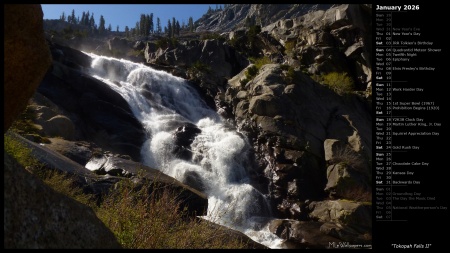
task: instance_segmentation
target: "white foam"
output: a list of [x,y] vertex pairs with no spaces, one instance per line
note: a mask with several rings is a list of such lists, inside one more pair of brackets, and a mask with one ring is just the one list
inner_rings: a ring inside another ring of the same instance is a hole
[[[248,159],[250,146],[246,139],[237,133],[226,128],[220,116],[208,107],[193,88],[189,86],[184,79],[138,64],[125,60],[88,54],[93,58],[91,73],[94,77],[106,83],[127,100],[133,113],[148,132],[148,139],[143,143],[141,151],[142,161],[145,165],[158,169],[182,182],[187,172],[194,173],[200,178],[208,196],[208,210],[205,218],[245,233],[254,240],[272,248],[278,248],[281,240],[264,226],[255,217],[266,216],[264,220],[270,219],[270,209],[264,196],[249,184],[247,170],[251,163]],[[173,130],[187,122],[195,124],[202,131],[196,137],[190,147],[193,155],[192,161],[187,161],[176,158],[171,152],[174,146]]]

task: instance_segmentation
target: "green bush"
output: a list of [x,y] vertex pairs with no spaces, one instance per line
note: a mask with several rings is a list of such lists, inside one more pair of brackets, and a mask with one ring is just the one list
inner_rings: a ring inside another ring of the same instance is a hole
[[255,65],[258,70],[261,69],[262,66],[268,64],[272,63],[269,57],[266,56],[259,58],[252,58],[252,57],[248,59],[254,64],[255,64]]
[[211,67],[198,60],[194,62],[190,67],[190,69],[200,72],[205,72],[207,73],[211,72]]
[[288,84],[291,83],[297,83],[299,82],[299,78],[297,72],[295,70],[292,66],[289,66],[287,70],[286,77],[286,81]]
[[285,52],[288,53],[292,53],[295,47],[295,41],[289,41],[285,43]]
[[18,163],[25,167],[39,165],[39,164],[38,160],[34,157],[32,156],[31,151],[28,147],[19,140],[16,138],[8,131],[8,132],[4,134],[4,151],[13,157],[18,161]]
[[241,79],[240,81],[241,85],[244,85],[256,76],[263,65],[272,63],[271,62],[269,58],[265,56],[260,58],[255,58],[251,57],[249,58],[250,62],[254,64],[254,65],[248,68],[245,73],[245,79]]
[[178,44],[178,40],[176,38],[172,38],[165,37],[161,38],[155,42],[156,48],[161,48],[165,49],[171,47],[176,47]]
[[221,35],[217,33],[212,33],[209,32],[201,34],[200,38],[201,40],[216,39],[224,39]]
[[245,74],[246,78],[251,79],[256,76],[259,70],[259,69],[256,65],[252,65],[254,66],[249,67],[246,72]]
[[352,78],[346,73],[344,72],[340,73],[336,72],[332,72],[327,74],[318,76],[319,75],[315,75],[311,76],[312,79],[322,84],[326,85],[331,89],[337,93],[337,94],[342,95],[350,93],[355,90],[354,89],[354,82]]

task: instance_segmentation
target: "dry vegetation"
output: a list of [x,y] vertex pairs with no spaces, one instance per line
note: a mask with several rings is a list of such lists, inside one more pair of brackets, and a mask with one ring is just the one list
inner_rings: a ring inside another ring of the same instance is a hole
[[[68,174],[46,169],[32,156],[30,150],[12,136],[7,133],[4,140],[5,151],[17,159],[19,163],[26,167],[34,174],[55,190],[91,207],[97,215],[114,234],[123,248],[136,249],[187,249],[191,248],[214,249],[234,249],[249,248],[248,244],[240,238],[230,236],[228,230],[220,226],[212,226],[210,222],[194,217],[188,217],[187,210],[180,207],[179,192],[174,192],[171,188],[153,184],[149,181],[144,183],[141,187],[137,187],[131,180],[125,179],[118,183],[114,190],[104,197],[102,202],[98,204],[93,196],[83,193],[82,189],[77,186],[75,179]],[[154,189],[149,193],[149,188]]]

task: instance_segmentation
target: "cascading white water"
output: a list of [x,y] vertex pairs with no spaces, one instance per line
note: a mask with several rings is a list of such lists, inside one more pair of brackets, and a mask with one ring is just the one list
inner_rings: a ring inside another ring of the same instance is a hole
[[[155,70],[142,64],[137,64],[126,60],[107,57],[86,53],[93,58],[90,74],[94,77],[104,82],[126,99],[135,116],[143,125],[148,133],[148,138],[144,143],[141,150],[142,163],[150,167],[155,168],[183,182],[188,174],[194,174],[201,183],[208,198],[208,210],[205,218],[215,222],[243,232],[256,241],[271,248],[279,248],[282,240],[268,231],[267,222],[270,217],[270,209],[264,196],[249,184],[246,169],[249,165],[248,154],[250,147],[249,143],[236,132],[228,129],[218,114],[207,106],[194,89],[187,84],[186,80],[174,76],[163,71]],[[188,161],[177,158],[172,152],[174,145],[173,132],[185,123],[195,124],[201,131],[195,138],[190,146],[192,153],[192,159]]]

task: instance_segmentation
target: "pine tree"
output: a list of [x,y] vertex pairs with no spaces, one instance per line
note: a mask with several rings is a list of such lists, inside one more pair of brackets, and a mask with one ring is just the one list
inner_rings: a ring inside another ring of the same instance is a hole
[[189,28],[189,31],[192,32],[194,31],[194,24],[192,16],[190,17],[189,18],[188,24]]
[[150,29],[151,31],[150,26],[150,16],[148,13],[146,16],[146,35],[147,37],[150,33]]
[[85,21],[86,15],[84,11],[82,13],[82,17],[80,23],[80,24],[84,25],[85,23]]
[[74,8],[72,11],[71,18],[71,22],[72,24],[76,24],[76,18]]
[[108,26],[108,31],[111,32],[112,31],[112,27],[110,23]]
[[140,27],[139,22],[136,22],[135,31],[135,33],[133,33],[137,36],[140,35],[140,29],[139,31]]
[[66,17],[64,12],[63,11],[61,17],[60,15],[60,20],[65,21],[66,21]]
[[255,25],[255,20],[251,18],[248,16],[247,16],[245,20],[245,26],[249,28],[254,25]]
[[96,31],[96,26],[94,17],[94,13],[92,13],[90,18],[89,21],[89,26],[92,32],[95,33]]
[[175,37],[176,33],[176,20],[174,16],[172,19],[172,24],[171,33],[172,31],[171,37]]
[[103,16],[101,14],[100,18],[98,32],[99,30],[99,34],[104,34],[105,32],[105,21]]
[[180,34],[180,25],[178,19],[176,22],[176,27],[175,25],[176,30],[175,28],[176,34],[178,37]]
[[128,39],[129,37],[130,34],[129,33],[129,27],[127,26],[125,26],[125,35]]
[[161,34],[162,33],[161,22],[160,24],[160,19],[161,18],[157,17],[157,28],[156,29],[158,34]]
[[119,25],[117,25],[116,30],[116,32],[119,32]]
[[155,32],[155,28],[153,24],[153,13],[150,13],[150,15],[148,19],[149,25],[149,27],[150,33],[154,33]]
[[89,17],[90,19],[90,14],[88,10],[85,17],[85,20],[83,24],[86,26],[90,26],[90,21]]
[[167,35],[168,37],[172,37],[172,25],[170,19],[168,20],[167,31]]

